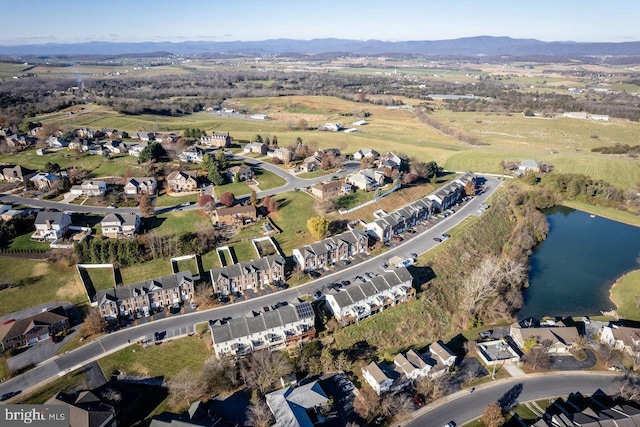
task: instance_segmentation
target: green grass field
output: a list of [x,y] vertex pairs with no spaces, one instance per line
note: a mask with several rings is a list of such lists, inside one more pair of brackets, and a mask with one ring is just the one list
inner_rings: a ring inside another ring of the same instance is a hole
[[194,275],[198,273],[198,271],[195,259],[188,259],[186,260],[178,261],[178,271],[182,272],[185,271],[189,271]]
[[313,207],[314,199],[306,193],[300,191],[277,196],[280,206],[279,212],[272,213],[270,216],[274,222],[283,232],[273,237],[286,254],[291,254],[292,250],[299,247],[312,242],[315,240],[311,235],[307,229],[306,223],[308,218],[315,215]]
[[99,360],[98,362],[104,374],[109,377],[116,369],[129,375],[140,375],[145,376],[171,378],[184,368],[188,368],[194,371],[201,371],[205,360],[212,354],[206,343],[206,336],[193,335],[195,336],[177,339],[157,345],[153,345],[145,348],[137,344],[132,345]]
[[208,227],[212,227],[211,221],[206,213],[200,209],[195,210],[181,211],[164,213],[156,216],[155,218],[147,219],[148,224],[144,224],[146,229],[160,234],[166,234],[195,232],[201,228]]
[[88,268],[90,269],[85,269],[91,280],[96,291],[110,289],[115,287],[114,272],[112,268]]
[[123,284],[126,285],[137,283],[147,280],[173,274],[172,271],[171,265],[168,259],[158,259],[155,260],[131,266],[121,268],[120,271],[122,276]]
[[620,317],[624,319],[640,321],[640,270],[636,270],[626,274],[617,281],[610,290],[610,298],[616,305],[616,311]]
[[33,251],[36,252],[42,251],[46,251],[50,249],[50,243],[46,242],[41,242],[33,241],[29,238],[33,234],[33,230],[29,232],[24,234],[16,237],[12,240],[8,247],[11,250]]
[[0,257],[0,277],[6,278],[10,282],[19,286],[6,289],[0,291],[0,316],[27,308],[53,301],[67,301],[79,305],[83,305],[87,303],[85,292],[75,270],[75,267],[71,267],[39,261],[35,261],[5,257]]

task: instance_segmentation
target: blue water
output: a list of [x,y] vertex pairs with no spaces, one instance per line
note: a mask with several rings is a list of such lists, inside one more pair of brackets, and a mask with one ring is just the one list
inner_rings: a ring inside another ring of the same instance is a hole
[[531,317],[538,318],[545,316],[574,316],[595,315],[616,307],[609,299],[609,291],[612,285],[617,279],[628,271],[640,268],[640,228],[631,226],[599,217],[592,217],[584,212],[560,206],[545,211],[549,225],[549,235],[535,250],[530,260],[529,287],[523,292],[524,306],[516,314],[519,319]]

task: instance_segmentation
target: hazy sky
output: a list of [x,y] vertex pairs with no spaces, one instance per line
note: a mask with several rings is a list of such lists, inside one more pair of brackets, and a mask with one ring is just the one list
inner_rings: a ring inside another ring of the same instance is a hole
[[545,41],[611,42],[640,41],[640,0],[385,0],[199,0],[0,0],[0,10],[3,16],[0,33],[0,45],[110,41],[119,42],[208,40],[212,41],[261,40],[277,38],[308,39],[334,37],[360,40],[375,39],[387,41],[422,40],[438,40],[483,35],[533,38]]

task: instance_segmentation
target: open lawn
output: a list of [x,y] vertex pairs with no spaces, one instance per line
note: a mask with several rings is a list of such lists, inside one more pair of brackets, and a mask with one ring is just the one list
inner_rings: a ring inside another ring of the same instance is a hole
[[180,193],[175,193],[169,194],[165,193],[157,197],[155,202],[155,206],[177,206],[183,203],[188,202],[193,204],[197,202],[198,197],[197,193],[192,194],[184,195]]
[[115,281],[113,268],[91,268],[85,269],[91,280],[96,291],[102,290],[111,289],[115,287]]
[[275,236],[274,238],[285,254],[291,254],[293,249],[315,241],[314,237],[308,232],[306,223],[308,218],[316,215],[313,208],[314,200],[311,196],[302,191],[283,194],[276,197],[280,204],[280,208],[277,212],[270,214],[271,219],[283,232]]
[[67,301],[79,305],[87,304],[85,293],[74,267],[53,263],[5,257],[0,257],[0,276],[8,282],[17,285],[0,291],[0,315],[4,315],[30,307],[52,301]]
[[262,191],[280,187],[286,185],[286,181],[279,176],[269,171],[258,168],[254,168],[254,180],[258,182],[258,187]]
[[180,211],[164,213],[156,216],[155,218],[145,219],[145,226],[146,230],[161,234],[161,235],[178,233],[179,234],[191,232],[195,232],[202,227],[212,227],[211,221],[208,215],[201,209]]
[[99,360],[98,362],[104,374],[108,377],[116,370],[131,375],[135,375],[155,377],[162,377],[166,380],[171,378],[184,368],[189,368],[195,372],[201,371],[205,360],[212,354],[208,342],[208,335],[194,336],[177,339],[157,345],[152,345],[145,348],[137,344],[132,345]]
[[244,242],[233,243],[231,246],[235,254],[237,261],[241,262],[253,260],[259,258],[259,256],[256,252],[251,241],[242,241]]
[[168,259],[157,259],[155,260],[131,266],[121,268],[120,271],[122,276],[123,284],[127,285],[172,274],[171,264]]
[[42,252],[46,251],[50,249],[50,243],[46,242],[42,242],[32,241],[30,238],[35,230],[32,230],[22,235],[15,237],[11,242],[8,247],[10,250],[17,251],[25,251]]
[[627,224],[640,227],[640,216],[628,212],[620,211],[616,209],[598,206],[593,205],[576,201],[563,200],[562,205],[610,219]]
[[610,298],[616,305],[616,311],[621,318],[626,319],[640,321],[640,308],[639,304],[640,288],[640,270],[635,270],[624,275],[624,276],[617,280],[610,290]]
[[219,259],[217,254],[215,250],[213,250],[201,256],[202,260],[203,268],[207,271],[212,269],[219,268],[221,267]]
[[178,271],[180,272],[189,271],[193,274],[198,274],[198,271],[195,259],[186,259],[188,260],[177,261],[178,267]]

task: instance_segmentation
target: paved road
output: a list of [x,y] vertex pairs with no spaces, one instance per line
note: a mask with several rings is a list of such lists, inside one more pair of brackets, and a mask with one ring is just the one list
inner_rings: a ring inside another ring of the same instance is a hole
[[[329,180],[333,176],[343,177],[359,169],[360,163],[355,161],[347,162],[343,165],[343,171],[338,173],[334,173],[310,179],[300,178],[281,168],[268,162],[250,157],[246,157],[238,154],[228,154],[229,158],[243,161],[248,164],[259,167],[274,173],[285,180],[286,184],[280,187],[268,190],[261,191],[256,194],[260,198],[270,196],[311,186],[317,183]],[[22,204],[31,207],[35,207],[90,214],[129,213],[139,213],[139,208],[114,208],[91,206],[86,206],[24,197],[8,194],[0,194],[0,203],[5,204]],[[196,203],[188,207],[181,207],[178,202],[173,206],[164,206],[154,208],[157,214],[168,212],[176,208],[183,210],[201,209]],[[248,199],[249,195],[239,196],[238,200]],[[210,193],[210,186],[204,191]]]
[[299,286],[270,294],[208,310],[165,318],[141,325],[127,328],[104,336],[73,351],[43,362],[31,370],[25,373],[0,384],[0,394],[18,390],[24,391],[120,349],[143,336],[152,339],[156,331],[167,331],[167,338],[183,335],[194,331],[194,324],[207,322],[211,319],[242,316],[267,305],[271,306],[281,301],[288,301],[306,295],[333,282],[351,278],[357,275],[363,275],[366,271],[377,271],[382,261],[394,256],[409,257],[412,252],[423,253],[438,244],[433,239],[466,219],[470,215],[478,215],[477,210],[495,190],[501,181],[492,177],[486,177],[485,191],[460,207],[458,211],[422,233],[416,235],[378,257],[372,258],[343,270]]
[[513,404],[529,401],[568,395],[578,391],[585,395],[590,395],[599,389],[608,394],[614,394],[616,390],[613,383],[621,374],[576,372],[557,374],[537,374],[525,378],[500,380],[480,386],[472,393],[466,390],[455,393],[431,404],[415,412],[412,420],[402,424],[411,427],[436,426],[443,426],[452,420],[458,425],[462,425],[480,416],[488,405],[492,403],[509,401]]
[[[257,195],[260,198],[294,190],[308,187],[324,181],[328,181],[334,176],[342,178],[358,170],[361,164],[356,161],[345,162],[342,167],[343,171],[309,179],[301,178],[267,161],[250,157],[243,156],[239,154],[228,154],[229,159],[241,160],[248,164],[262,168],[279,176],[287,181],[285,185],[277,188],[258,192]],[[241,196],[239,199],[246,198],[250,196]]]

